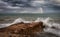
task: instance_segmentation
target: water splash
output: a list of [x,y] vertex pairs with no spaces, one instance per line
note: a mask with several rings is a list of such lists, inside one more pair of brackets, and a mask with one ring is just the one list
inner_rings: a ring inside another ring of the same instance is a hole
[[24,19],[18,18],[16,20],[11,23],[5,24],[0,24],[0,28],[8,27],[9,26],[14,24],[19,23],[25,20],[22,20]]
[[19,23],[25,21],[21,18],[17,18],[12,24],[14,24]]
[[47,18],[36,18],[38,19],[34,21],[37,22],[42,21],[44,25],[46,28],[44,28],[44,32],[46,32],[58,35],[59,37],[60,35],[60,24],[53,22],[49,21],[51,20],[55,20],[49,17]]
[[[45,30],[43,31],[55,34],[59,36],[60,36],[60,24],[49,21],[54,19],[51,18],[49,17],[47,18],[37,18],[34,22],[41,22],[39,21],[43,22],[44,26],[45,26],[47,27],[43,29]],[[0,28],[8,27],[8,26],[18,23],[22,22],[27,23],[31,23],[34,21],[27,21],[21,18],[16,18],[18,19],[14,19],[16,20],[11,23],[5,24],[0,24]],[[55,28],[52,28],[53,27]]]
[[[7,27],[14,24],[22,22],[27,23],[32,23],[33,21],[27,21],[21,18],[19,18],[15,19],[12,23],[6,24],[0,24],[0,28]],[[44,23],[44,25],[49,26],[52,24],[49,25],[49,22],[50,18],[49,17],[45,19],[43,18],[36,18],[38,19],[34,21],[35,22],[40,22],[40,21]]]
[[21,22],[28,23],[32,23],[32,21],[25,21],[25,20],[21,18],[19,18],[15,19],[12,23],[4,24],[0,24],[0,28],[2,28],[10,26],[14,24],[21,23]]
[[38,19],[34,21],[37,22],[38,22],[42,21],[45,26],[47,26],[51,27],[51,24],[49,24],[49,21],[54,19],[51,18],[49,17],[47,18],[36,18]]

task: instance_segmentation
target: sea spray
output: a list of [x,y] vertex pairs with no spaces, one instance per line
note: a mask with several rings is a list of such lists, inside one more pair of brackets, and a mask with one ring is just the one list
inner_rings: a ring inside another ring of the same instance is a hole
[[7,27],[11,25],[11,23],[7,23],[9,24],[0,24],[0,28],[2,28]]
[[44,28],[44,32],[46,32],[54,34],[58,36],[60,36],[60,30],[59,29],[55,29],[48,27],[46,28]]
[[19,23],[25,21],[21,18],[17,18],[12,24],[14,24]]
[[34,21],[37,22],[38,22],[42,21],[45,27],[44,30],[44,32],[46,32],[58,35],[59,37],[60,35],[60,24],[53,22],[49,21],[51,20],[55,20],[49,17],[47,18],[36,18],[38,19]]
[[[19,18],[15,19],[12,23],[8,24],[0,24],[1,26],[5,26],[5,27],[18,23],[22,22],[27,23],[32,23],[33,21],[27,21],[21,18]],[[49,20],[53,20],[49,17],[47,18],[36,18],[38,19],[34,21],[35,22],[40,22],[40,21],[44,23],[45,26],[47,26],[51,27],[53,25],[49,23]]]
[[15,19],[12,23],[4,24],[0,24],[0,28],[8,27],[8,26],[19,23],[23,22],[26,23],[32,23],[32,21],[25,21],[25,20],[21,18],[19,18]]
[[58,35],[59,37],[60,35],[60,24],[53,22],[49,21],[54,19],[48,17],[47,19],[46,17],[46,19],[42,21],[46,27],[45,29],[44,27],[44,32],[46,32]]
[[0,24],[0,28],[8,27],[8,26],[18,23],[25,21],[21,18],[17,18],[16,20],[11,23],[7,24]]
[[[48,23],[50,22],[50,20],[54,20],[51,18],[49,17],[48,18],[37,18],[37,20],[35,20],[35,22],[40,22],[40,21],[43,22],[43,23],[45,26],[48,26],[51,27],[51,24]],[[48,24],[49,24],[49,25]]]
[[[22,22],[27,23],[38,22],[42,21],[40,22],[44,22],[43,23],[46,28],[44,28],[44,32],[46,32],[58,35],[59,37],[60,35],[60,24],[49,21],[51,20],[55,20],[49,17],[47,18],[38,18],[34,21],[27,21],[21,18],[19,18],[15,19],[12,23],[4,24],[0,24],[0,28],[8,27],[8,26],[18,23]],[[53,27],[54,27],[54,28],[53,29]]]
[[[60,24],[54,23],[48,23],[48,27],[47,25],[45,29],[44,27],[44,32],[46,32],[58,35],[59,37],[60,35]],[[49,26],[50,25],[52,26]]]

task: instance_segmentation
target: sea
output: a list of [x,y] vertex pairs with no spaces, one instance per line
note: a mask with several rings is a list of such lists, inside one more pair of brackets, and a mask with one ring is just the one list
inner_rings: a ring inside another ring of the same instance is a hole
[[[0,16],[0,28],[8,27],[9,26],[15,23],[22,22],[20,21],[25,21],[26,24],[29,20],[30,22],[33,21],[37,22],[42,21],[46,27],[45,29],[44,27],[44,33],[39,35],[38,33],[38,37],[56,37],[60,37],[60,13],[41,13],[43,14],[37,13],[12,13],[8,14],[10,13],[4,13],[6,14],[1,13]],[[42,36],[40,36],[40,35],[41,35]]]
[[20,17],[21,18],[27,20],[36,20],[38,18],[47,18],[48,17],[58,20],[60,19],[60,13],[42,13],[44,14],[36,13],[14,13],[16,14],[12,13],[8,14],[10,13],[5,14],[7,13],[3,14],[0,14],[0,19],[8,19],[6,20],[11,19],[9,20],[15,19]]

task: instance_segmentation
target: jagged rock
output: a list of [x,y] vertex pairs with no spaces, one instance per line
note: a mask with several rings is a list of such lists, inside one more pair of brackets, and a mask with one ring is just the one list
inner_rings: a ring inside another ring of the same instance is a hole
[[[38,32],[42,32],[43,30],[43,26],[44,28],[43,23],[44,22],[38,22],[26,23],[20,22],[22,23],[18,23],[5,28],[1,28],[0,30],[0,36],[4,34],[1,34],[2,33],[6,34],[4,36],[6,35],[6,37],[10,36],[14,36],[18,37],[18,36],[22,37],[27,37],[25,36],[29,37],[29,36],[37,33]],[[17,35],[17,36],[16,36],[16,35]]]

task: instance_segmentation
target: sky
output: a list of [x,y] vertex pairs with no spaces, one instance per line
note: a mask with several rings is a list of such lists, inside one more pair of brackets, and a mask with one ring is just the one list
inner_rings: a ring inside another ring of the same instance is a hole
[[0,13],[60,13],[60,0],[0,0]]

